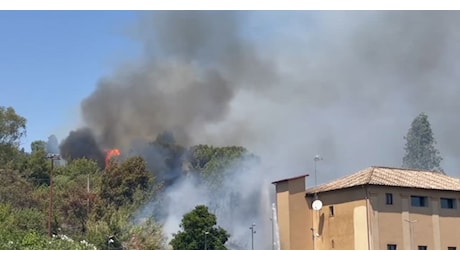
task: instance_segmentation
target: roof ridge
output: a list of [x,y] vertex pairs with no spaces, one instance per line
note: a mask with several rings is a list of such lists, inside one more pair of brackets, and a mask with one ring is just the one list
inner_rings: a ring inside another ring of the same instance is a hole
[[376,167],[374,166],[369,167],[371,168],[371,170],[368,177],[367,181],[364,183],[368,184],[371,183],[372,178],[374,174],[375,170]]
[[[319,184],[319,185],[308,188],[307,191],[313,189],[321,189],[325,187],[329,186],[333,183],[335,183],[351,178],[362,175],[366,173],[365,171],[371,168],[373,168],[373,166],[366,168],[358,171],[354,173],[350,173],[340,177],[338,177],[326,183]],[[367,184],[371,183],[370,182],[370,178],[369,178],[366,183]]]
[[375,165],[370,167],[374,168],[378,168],[393,169],[401,170],[412,171],[424,172],[439,173],[443,173],[438,171],[433,170],[429,170],[413,168],[398,167],[392,166],[381,166]]
[[340,177],[337,178],[329,182],[307,189],[307,193],[312,192],[322,192],[332,190],[347,188],[355,186],[373,184],[371,185],[392,186],[440,190],[460,191],[460,178],[458,177],[450,176],[441,172],[416,169],[409,169],[390,167],[371,166],[357,172]]

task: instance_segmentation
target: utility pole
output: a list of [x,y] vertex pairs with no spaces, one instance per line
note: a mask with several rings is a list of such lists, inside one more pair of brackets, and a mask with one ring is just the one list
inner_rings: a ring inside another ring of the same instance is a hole
[[254,235],[256,232],[254,229],[255,225],[256,226],[254,222],[249,228],[251,231],[251,243],[252,247],[251,245],[252,250],[254,250]]
[[89,180],[90,175],[88,172],[87,177],[87,215],[89,215],[90,207],[90,178]]
[[89,179],[89,172],[86,178],[86,205],[88,209],[87,210],[87,214],[89,217],[89,198],[91,194],[90,195]]
[[54,168],[54,160],[60,160],[60,155],[58,154],[48,154],[47,157],[51,161],[50,178],[49,203],[49,208],[48,227],[48,233],[49,237],[52,237],[52,224],[53,212],[53,181],[52,176]]
[[272,250],[276,249],[275,248],[274,233],[274,219],[272,218],[270,218],[272,224],[271,228],[272,228],[271,232],[272,230]]
[[316,155],[314,158],[314,176],[315,186],[317,186],[317,161],[323,160],[323,159],[320,155]]
[[[314,158],[314,185],[316,188],[317,184],[317,161],[323,160],[323,159],[320,155],[316,155]],[[315,196],[315,200],[318,199],[318,196],[316,191],[314,195]]]

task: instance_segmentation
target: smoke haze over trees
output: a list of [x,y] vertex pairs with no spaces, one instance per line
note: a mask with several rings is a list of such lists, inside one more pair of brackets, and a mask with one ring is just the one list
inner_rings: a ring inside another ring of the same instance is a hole
[[[240,146],[257,155],[259,160],[243,170],[235,166],[232,177],[222,181],[227,193],[214,203],[222,205],[230,201],[238,201],[242,206],[237,214],[253,213],[255,220],[240,219],[249,223],[261,221],[259,227],[270,226],[268,217],[260,212],[269,212],[271,182],[278,179],[313,171],[313,157],[319,153],[325,159],[318,164],[318,182],[322,183],[372,165],[400,166],[402,157],[401,138],[407,131],[407,125],[421,110],[429,114],[439,147],[443,151],[445,172],[459,177],[460,139],[457,134],[460,124],[457,115],[460,108],[458,86],[460,49],[459,12],[419,11],[311,11],[267,12],[155,11],[141,13],[138,22],[129,28],[130,36],[142,45],[142,58],[127,62],[101,78],[93,93],[83,100],[81,109],[85,130],[77,129],[64,140],[60,150],[70,158],[83,156],[96,159],[101,157],[101,151],[115,147],[132,155],[142,155],[160,178],[170,182],[166,191],[170,200],[180,203],[180,195],[189,194],[190,204],[183,205],[182,209],[168,208],[171,224],[165,227],[176,228],[181,216],[194,206],[211,198],[193,175],[185,174],[190,165],[182,164],[188,148],[202,143],[217,147]],[[153,144],[165,131],[172,133],[175,142]],[[238,221],[228,225],[241,226],[241,237],[247,237],[247,227]]]
[[460,166],[454,158],[458,157],[460,144],[454,130],[458,128],[456,117],[458,94],[456,90],[459,48],[455,43],[460,36],[455,26],[460,18],[458,12],[420,11],[411,12],[397,11],[343,11],[241,12],[158,11],[142,13],[138,23],[130,27],[130,34],[143,45],[143,59],[130,61],[114,70],[113,74],[102,77],[96,91],[82,102],[83,121],[90,127],[101,146],[124,148],[139,139],[153,140],[163,131],[172,131],[178,143],[182,145],[208,144],[217,145],[240,145],[273,162],[272,166],[279,176],[313,170],[312,163],[315,154],[322,154],[325,159],[319,166],[319,181],[325,181],[370,165],[399,165],[403,154],[400,148],[400,137],[405,134],[407,122],[411,120],[421,111],[429,112],[434,130],[439,133],[438,144],[444,155],[445,171],[455,173]]

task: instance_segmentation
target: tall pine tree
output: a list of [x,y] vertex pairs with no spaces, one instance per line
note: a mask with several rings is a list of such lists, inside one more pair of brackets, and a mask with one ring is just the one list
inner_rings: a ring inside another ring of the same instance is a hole
[[415,169],[444,172],[440,165],[442,158],[439,151],[435,147],[436,142],[434,138],[427,114],[421,113],[413,120],[407,134],[404,138],[406,141],[405,149],[406,153],[403,159],[402,167],[406,168]]

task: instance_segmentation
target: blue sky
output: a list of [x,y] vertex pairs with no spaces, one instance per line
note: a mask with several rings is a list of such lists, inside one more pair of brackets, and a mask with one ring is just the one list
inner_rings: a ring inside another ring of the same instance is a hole
[[139,53],[139,47],[136,42],[129,38],[125,31],[131,23],[135,21],[136,12],[128,11],[0,11],[0,90],[0,105],[15,108],[17,113],[27,118],[27,136],[23,141],[23,145],[28,151],[31,141],[38,140],[46,140],[50,134],[56,134],[60,140],[78,123],[79,103],[94,90],[98,80],[105,75],[109,74],[118,63],[135,56]]

